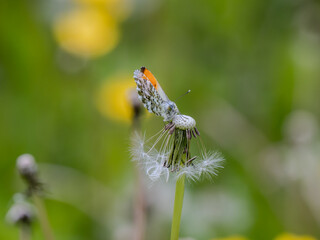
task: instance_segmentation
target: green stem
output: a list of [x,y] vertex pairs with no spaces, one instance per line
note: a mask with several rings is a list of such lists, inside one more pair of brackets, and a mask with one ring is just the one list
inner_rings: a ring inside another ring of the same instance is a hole
[[176,185],[175,197],[173,214],[171,232],[171,240],[177,240],[179,239],[180,223],[182,210],[184,194],[185,176],[186,175],[183,175],[177,180]]
[[31,232],[30,225],[28,224],[24,224],[20,226],[20,238],[18,239],[23,240],[30,240],[31,238]]
[[132,239],[135,240],[143,240],[145,239],[146,219],[146,208],[145,199],[144,188],[139,169],[136,166],[135,170],[136,178],[135,190],[134,211],[134,227]]
[[49,223],[46,210],[44,204],[42,200],[39,196],[35,195],[33,197],[34,202],[38,212],[38,218],[44,235],[44,239],[47,240],[54,240],[54,238],[52,230]]

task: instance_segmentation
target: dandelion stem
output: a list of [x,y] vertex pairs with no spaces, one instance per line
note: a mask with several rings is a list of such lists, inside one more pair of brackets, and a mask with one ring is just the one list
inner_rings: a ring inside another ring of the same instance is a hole
[[47,240],[54,240],[54,238],[52,230],[48,219],[46,210],[44,204],[42,200],[39,196],[35,195],[33,196],[33,200],[37,209],[38,213],[38,218],[44,235],[44,239]]
[[24,225],[20,226],[20,238],[18,239],[23,240],[30,240],[31,238],[31,231],[30,226],[28,223],[27,225],[23,224]]
[[184,194],[185,176],[186,175],[183,175],[177,180],[176,185],[175,197],[173,215],[172,219],[171,236],[171,240],[177,240],[179,239],[180,223],[182,210]]
[[143,240],[145,239],[146,219],[146,215],[145,211],[146,209],[144,189],[143,182],[141,178],[141,174],[138,168],[136,166],[135,172],[136,178],[135,191],[134,212],[134,226],[132,239],[135,240]]

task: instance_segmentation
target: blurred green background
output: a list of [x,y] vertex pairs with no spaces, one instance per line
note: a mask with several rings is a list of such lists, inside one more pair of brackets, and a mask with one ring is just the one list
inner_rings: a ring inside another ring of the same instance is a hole
[[[307,235],[320,239],[320,185],[319,128],[320,52],[320,1],[302,0],[237,1],[233,0],[168,1],[162,0],[71,0],[23,1],[0,0],[0,7],[0,202],[0,239],[18,239],[18,230],[3,220],[12,203],[12,196],[25,188],[14,167],[18,156],[24,153],[33,154],[39,164],[40,174],[46,188],[46,206],[56,239],[76,240],[93,239],[131,239],[136,228],[134,213],[137,190],[137,171],[130,159],[131,113],[124,93],[127,85],[134,84],[132,76],[135,69],[145,66],[152,71],[172,101],[191,88],[191,93],[176,101],[181,112],[195,117],[207,149],[222,151],[225,158],[224,168],[214,180],[187,184],[181,227],[181,236],[197,239],[207,239],[237,235],[251,239],[268,240],[284,232]],[[142,175],[142,196],[146,203],[146,239],[169,239],[174,193],[174,181],[153,183]],[[149,136],[162,128],[162,120],[154,116],[142,117],[141,127]],[[34,239],[43,239],[37,220],[34,225]]]

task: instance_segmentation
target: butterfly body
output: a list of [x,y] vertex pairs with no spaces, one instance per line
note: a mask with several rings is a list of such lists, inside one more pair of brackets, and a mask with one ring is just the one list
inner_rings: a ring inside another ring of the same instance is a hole
[[134,71],[134,77],[137,87],[138,94],[140,99],[144,106],[148,111],[164,118],[164,121],[169,121],[174,120],[172,119],[180,113],[175,103],[168,98],[162,89],[158,82],[149,70],[142,66],[140,69]]

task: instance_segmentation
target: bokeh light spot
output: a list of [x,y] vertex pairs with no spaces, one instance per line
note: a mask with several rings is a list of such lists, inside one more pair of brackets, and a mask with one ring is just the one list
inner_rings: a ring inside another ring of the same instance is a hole
[[99,10],[98,8],[80,8],[67,13],[61,16],[54,24],[54,34],[57,41],[64,50],[79,56],[90,58],[103,55],[114,49],[119,40],[119,30],[116,21],[107,12]]

